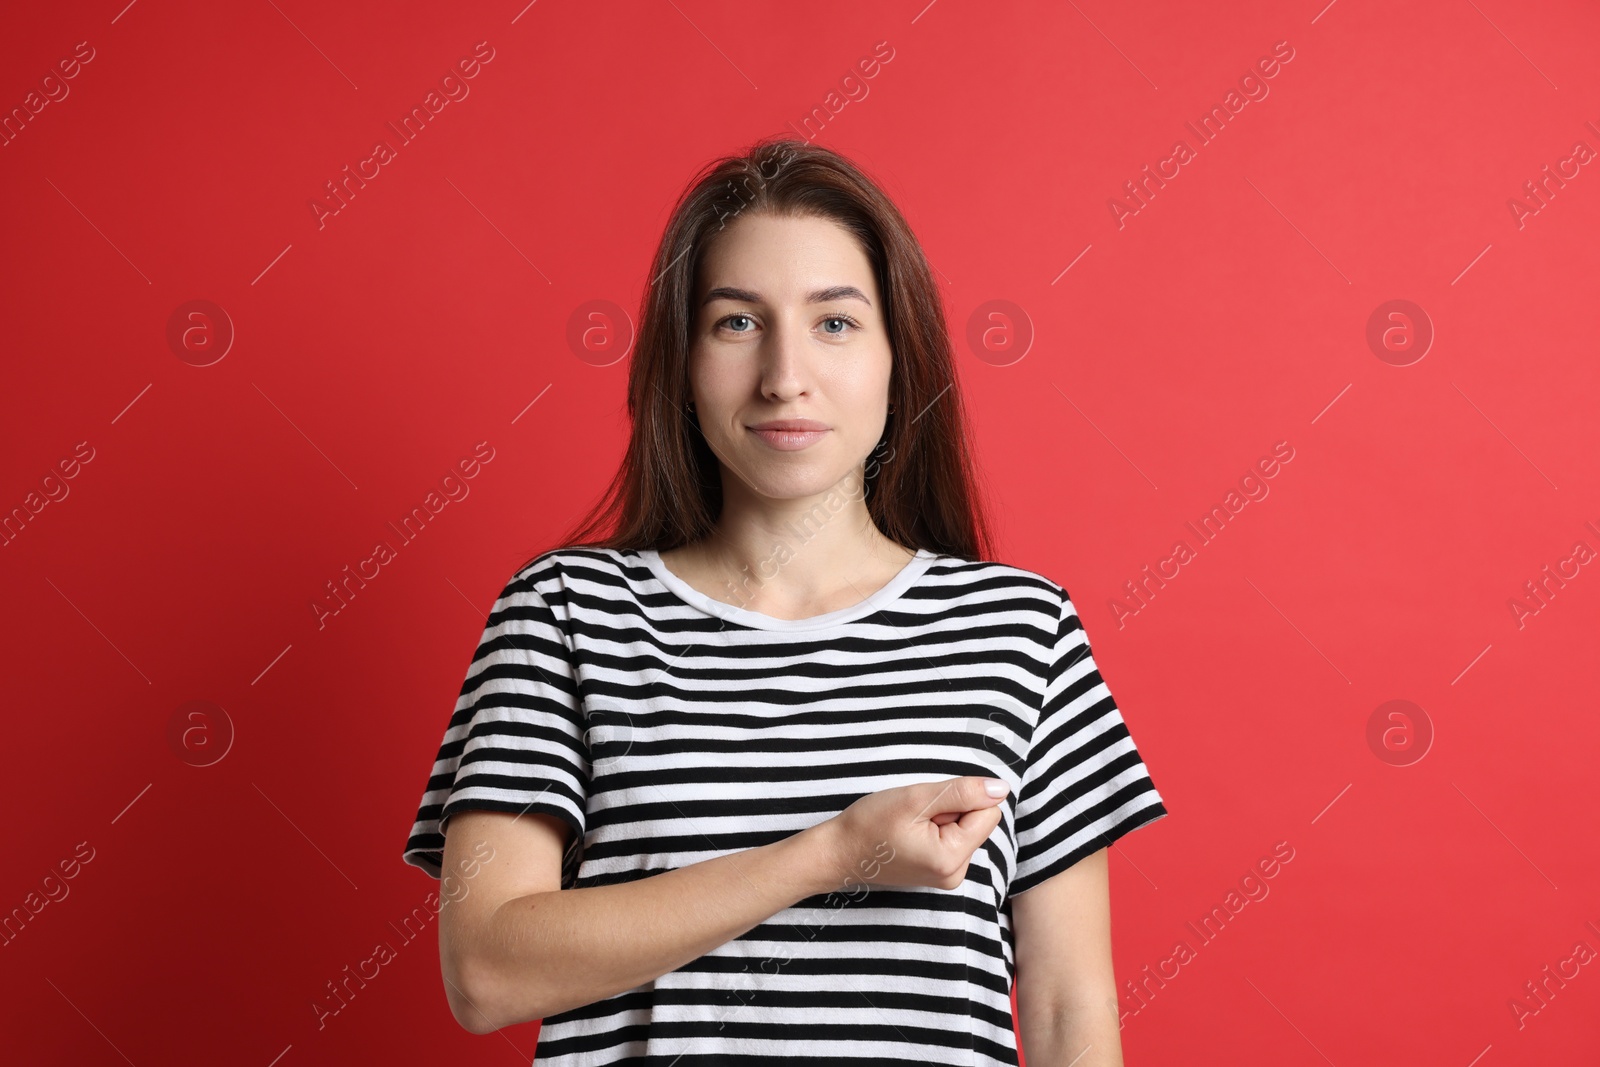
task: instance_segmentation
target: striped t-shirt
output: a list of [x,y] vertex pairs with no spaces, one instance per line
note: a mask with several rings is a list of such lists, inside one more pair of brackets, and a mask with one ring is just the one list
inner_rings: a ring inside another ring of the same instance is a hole
[[550,813],[575,831],[562,863],[561,889],[625,882],[773,842],[834,816],[865,793],[978,774],[1008,782],[1000,826],[973,854],[960,888],[861,886],[807,898],[682,967],[637,987],[543,1019],[534,1064],[556,1067],[634,1062],[682,1067],[773,1056],[823,1064],[1018,1064],[1010,996],[1015,969],[1010,900],[1167,811],[1099,672],[1073,605],[1062,586],[1028,570],[921,550],[893,580],[858,605],[800,620],[779,619],[709,597],[667,569],[656,551],[569,547],[549,551],[516,571],[495,603],[449,722],[404,851],[404,861],[440,877],[445,819],[468,809]]

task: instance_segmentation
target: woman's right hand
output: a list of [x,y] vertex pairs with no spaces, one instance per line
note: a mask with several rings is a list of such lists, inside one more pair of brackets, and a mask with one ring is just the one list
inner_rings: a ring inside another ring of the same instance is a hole
[[985,776],[963,776],[942,781],[890,788],[863,796],[822,825],[833,833],[831,858],[839,874],[839,886],[846,889],[863,884],[886,886],[922,886],[954,890],[962,884],[972,855],[1000,823],[1005,795],[991,797],[985,789]]

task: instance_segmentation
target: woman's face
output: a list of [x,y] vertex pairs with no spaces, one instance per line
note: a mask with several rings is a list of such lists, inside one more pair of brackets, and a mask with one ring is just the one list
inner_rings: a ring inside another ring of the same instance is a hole
[[[747,214],[733,222],[703,259],[696,292],[689,358],[690,389],[703,436],[723,465],[725,490],[737,490],[727,476],[733,475],[757,495],[775,499],[803,498],[828,492],[862,466],[882,436],[886,422],[892,355],[876,281],[867,257],[851,235],[832,220]],[[822,431],[806,434],[759,433],[757,427],[786,420],[808,420]]]

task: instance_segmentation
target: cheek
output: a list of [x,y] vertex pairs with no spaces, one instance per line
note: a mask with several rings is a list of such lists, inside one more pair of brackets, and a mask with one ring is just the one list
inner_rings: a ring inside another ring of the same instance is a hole
[[842,346],[817,365],[817,373],[838,403],[855,405],[874,402],[886,395],[891,378],[892,358],[886,343],[873,338]]
[[714,348],[691,350],[689,380],[693,392],[702,398],[703,406],[723,407],[730,403],[741,403],[752,386],[748,360],[740,360],[731,353],[718,351]]
[[863,372],[855,368],[847,368],[834,376],[824,387],[833,406],[843,418],[847,417],[868,429],[873,422],[885,418],[890,381],[888,370]]

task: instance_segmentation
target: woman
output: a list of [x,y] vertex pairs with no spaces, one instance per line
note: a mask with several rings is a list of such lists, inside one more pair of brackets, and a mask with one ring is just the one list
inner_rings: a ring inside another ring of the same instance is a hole
[[807,142],[771,141],[707,168],[679,201],[657,252],[628,384],[633,437],[604,503],[554,548],[519,567],[496,602],[441,745],[403,857],[456,888],[440,920],[442,964],[452,1013],[475,1034],[542,1017],[536,1064],[695,1063],[698,1056],[811,1058],[820,1063],[1018,1063],[1009,992],[1017,977],[1018,1031],[1030,1062],[1098,1067],[1122,1063],[1110,950],[1106,846],[1167,813],[1093,659],[1067,591],[1044,576],[984,559],[987,549],[939,292],[909,226],[882,192],[845,158]]

